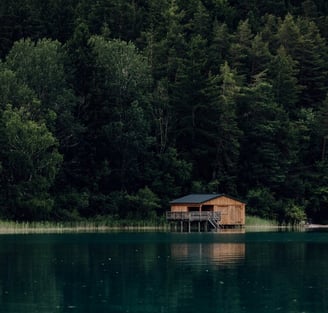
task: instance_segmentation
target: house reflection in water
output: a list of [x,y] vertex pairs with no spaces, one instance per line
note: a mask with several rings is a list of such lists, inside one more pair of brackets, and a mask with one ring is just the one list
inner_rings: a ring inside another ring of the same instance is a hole
[[182,243],[180,244],[172,244],[171,249],[171,256],[175,259],[180,262],[185,262],[191,264],[204,263],[208,263],[221,266],[236,265],[240,263],[244,260],[245,256],[245,243]]

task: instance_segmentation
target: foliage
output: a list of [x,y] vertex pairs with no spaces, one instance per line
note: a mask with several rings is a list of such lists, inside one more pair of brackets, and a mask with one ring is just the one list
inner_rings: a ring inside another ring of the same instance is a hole
[[2,126],[2,138],[7,149],[1,152],[2,160],[2,171],[1,184],[3,188],[2,208],[4,215],[11,218],[28,220],[48,217],[53,205],[54,201],[49,194],[49,190],[54,181],[63,157],[57,152],[58,143],[56,139],[49,131],[44,123],[40,124],[28,118],[28,113],[21,109],[14,110],[11,106],[7,106],[3,114],[1,122]]
[[[15,73],[15,77],[22,87],[29,88],[40,102],[38,109],[34,108],[34,118],[45,121],[48,127],[56,136],[60,141],[61,147],[65,148],[76,143],[76,136],[81,130],[78,121],[74,120],[73,115],[73,107],[75,104],[75,97],[67,82],[68,78],[65,67],[67,59],[66,53],[59,42],[47,39],[39,39],[36,43],[29,39],[16,41],[6,58],[5,66]],[[24,106],[24,103],[19,104]]]
[[306,215],[303,208],[291,202],[285,209],[284,219],[284,223],[288,224],[286,225],[291,225],[293,226],[300,223],[305,221],[306,219]]
[[134,218],[152,218],[163,213],[171,199],[190,192],[224,192],[248,200],[248,214],[277,219],[281,223],[296,223],[304,218],[304,213],[317,222],[327,221],[327,142],[328,8],[324,1],[168,1],[79,0],[57,1],[20,1],[6,0],[0,6],[0,216],[13,219],[45,219],[70,220],[103,216]]
[[247,211],[249,215],[255,215],[267,219],[276,219],[275,210],[276,200],[274,196],[271,191],[266,188],[255,188],[257,189],[252,189],[248,191],[247,198]]
[[134,212],[132,213],[135,217],[144,218],[148,218],[154,216],[156,216],[156,211],[160,208],[159,199],[148,187],[146,187],[141,189],[134,195],[128,195],[127,197],[127,201],[125,205],[129,206],[130,208],[129,212]]

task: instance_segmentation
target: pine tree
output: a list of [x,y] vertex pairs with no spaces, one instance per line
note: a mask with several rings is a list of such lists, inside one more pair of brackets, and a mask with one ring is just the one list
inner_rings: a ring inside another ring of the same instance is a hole
[[262,78],[255,80],[254,84],[244,89],[242,97],[239,104],[239,121],[241,129],[245,135],[241,143],[241,175],[240,179],[245,189],[264,186],[276,191],[280,191],[285,181],[289,165],[291,161],[292,153],[289,149],[289,144],[292,139],[290,136],[290,125],[287,113],[283,109],[281,105],[277,104],[274,100],[272,86]]
[[[236,74],[232,71],[226,61],[220,68],[220,75],[210,75],[208,81],[208,85],[205,90],[208,106],[204,112],[199,112],[207,116],[202,130],[204,150],[208,151],[207,155],[204,155],[203,164],[202,168],[206,165],[210,167],[208,171],[211,176],[203,177],[208,180],[217,181],[219,190],[223,192],[236,194],[236,180],[239,157],[240,143],[241,132],[237,124],[236,105],[240,89],[236,80]],[[208,160],[206,163],[206,157]]]
[[297,66],[298,63],[292,59],[290,55],[288,55],[285,48],[282,45],[278,50],[276,55],[272,60],[268,74],[270,78],[273,89],[275,100],[278,104],[283,106],[288,113],[293,117],[297,116],[297,109],[296,105],[299,100],[299,96],[301,89],[298,83],[297,76],[298,73]]
[[267,70],[270,62],[272,58],[272,56],[269,50],[268,43],[263,41],[262,35],[263,34],[259,33],[253,38],[250,50],[250,68],[249,75],[254,76],[259,74]]
[[328,88],[327,84],[324,83],[328,78],[328,48],[326,43],[320,34],[318,29],[314,22],[301,18],[299,18],[297,22],[302,33],[301,49],[302,53],[294,58],[300,63],[299,82],[304,87],[301,94],[302,100],[304,106],[316,108],[325,98]]
[[197,130],[200,123],[203,123],[201,114],[199,116],[199,110],[206,105],[203,100],[202,90],[203,90],[205,82],[204,78],[206,65],[206,41],[199,35],[197,35],[191,39],[186,53],[186,57],[178,69],[175,82],[171,87],[172,93],[171,97],[172,101],[172,105],[175,111],[176,131],[176,140],[178,151],[182,152],[186,158],[186,159],[190,161],[198,157],[198,154],[202,153],[198,148]]
[[208,63],[209,71],[213,74],[218,74],[220,67],[224,62],[227,57],[230,45],[230,35],[226,24],[221,24],[215,19],[213,23],[211,41],[209,42],[208,53]]
[[238,73],[244,81],[249,82],[251,78],[250,75],[251,62],[250,57],[251,55],[252,43],[254,36],[250,27],[248,19],[240,22],[238,26],[237,30],[232,39],[232,42],[230,48],[229,58],[230,62],[232,68],[237,70]]
[[297,62],[298,78],[299,85],[301,86],[301,103],[299,103],[299,107],[309,107],[316,108],[323,100],[327,91],[327,87],[324,83],[327,75],[327,46],[314,23],[303,18],[296,20],[290,15],[287,15],[279,27],[277,35],[279,43],[285,48],[287,53]]

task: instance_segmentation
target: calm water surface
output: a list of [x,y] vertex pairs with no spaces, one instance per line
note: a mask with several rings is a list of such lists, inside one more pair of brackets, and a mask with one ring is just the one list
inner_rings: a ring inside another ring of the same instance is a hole
[[166,312],[175,313],[209,312],[240,313],[271,313],[275,312],[294,313],[321,313],[328,312],[328,232],[276,232],[256,233],[240,234],[188,234],[166,233],[118,233],[38,235],[0,235],[0,312],[12,313],[53,312],[60,313],[64,312],[97,313],[125,312],[156,313]]

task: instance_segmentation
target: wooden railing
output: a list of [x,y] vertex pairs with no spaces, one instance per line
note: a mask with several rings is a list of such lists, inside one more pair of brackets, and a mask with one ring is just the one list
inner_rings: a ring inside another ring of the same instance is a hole
[[166,212],[166,219],[169,220],[175,220],[196,221],[206,221],[210,219],[217,220],[215,221],[220,221],[221,219],[221,212],[202,211],[182,212],[173,212],[170,211]]

